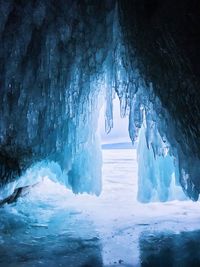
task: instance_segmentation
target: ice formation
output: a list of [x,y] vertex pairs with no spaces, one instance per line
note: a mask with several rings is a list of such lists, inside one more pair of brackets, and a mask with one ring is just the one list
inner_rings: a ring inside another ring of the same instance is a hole
[[[181,200],[185,200],[186,198],[181,188],[179,181],[179,173],[177,164],[175,158],[171,155],[169,155],[167,150],[165,150],[165,154],[155,153],[152,146],[148,148],[147,146],[145,133],[146,131],[145,125],[143,125],[140,130],[138,148],[138,163],[139,167],[138,174],[138,200],[142,202],[162,201],[162,202],[176,199]],[[161,138],[157,132],[156,140],[160,140],[160,147],[164,148],[164,144]]]
[[[121,116],[129,115],[129,133],[133,143],[138,137],[139,132],[145,121],[145,143],[139,147],[139,155],[144,155],[143,159],[139,157],[139,181],[145,181],[144,192],[153,179],[151,174],[157,172],[158,168],[166,171],[160,175],[159,187],[154,187],[160,200],[166,200],[173,171],[185,193],[193,200],[197,200],[200,190],[199,176],[200,170],[200,162],[199,93],[198,62],[191,51],[197,51],[199,39],[188,46],[184,45],[193,31],[194,35],[198,33],[198,10],[194,5],[188,14],[186,1],[178,1],[175,8],[172,1],[158,1],[133,0],[106,0],[96,1],[92,0],[76,1],[69,0],[21,1],[2,1],[0,3],[0,118],[0,173],[2,186],[13,182],[29,168],[38,162],[54,162],[59,165],[62,172],[61,180],[75,192],[86,192],[99,194],[101,189],[101,155],[96,132],[99,109],[104,97],[106,101],[106,131],[108,132],[113,128],[112,103],[114,92],[120,98]],[[144,158],[152,165],[144,171]],[[178,9],[179,23],[174,20]],[[151,197],[145,196],[145,201],[150,201]],[[143,190],[142,182],[139,190]],[[170,11],[162,14],[165,9]],[[176,165],[172,165],[175,159]]]
[[107,31],[107,23],[106,18],[110,11],[109,5],[89,3],[87,7],[79,5],[78,1],[63,1],[0,1],[0,36],[1,40],[0,53],[1,84],[0,95],[0,118],[0,169],[2,185],[11,182],[24,173],[27,168],[40,161],[52,161],[57,162],[67,178],[65,182],[75,192],[81,192],[85,191],[99,194],[101,187],[101,156],[96,134],[99,100],[101,96],[99,92],[102,85],[101,68],[106,54],[105,47]]

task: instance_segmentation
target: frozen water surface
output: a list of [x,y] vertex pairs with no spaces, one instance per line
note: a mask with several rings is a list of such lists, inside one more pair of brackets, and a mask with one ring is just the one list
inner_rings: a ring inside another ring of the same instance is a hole
[[154,203],[142,204],[137,202],[137,172],[136,151],[132,149],[115,149],[111,150],[103,150],[103,191],[99,197],[88,195],[75,195],[64,187],[45,178],[43,182],[34,187],[26,197],[19,199],[18,203],[1,207],[0,228],[0,266],[24,267],[35,266],[65,266],[69,267],[88,266],[94,267],[103,266],[169,266],[200,266],[200,259],[199,202],[185,201],[174,201],[162,203]]

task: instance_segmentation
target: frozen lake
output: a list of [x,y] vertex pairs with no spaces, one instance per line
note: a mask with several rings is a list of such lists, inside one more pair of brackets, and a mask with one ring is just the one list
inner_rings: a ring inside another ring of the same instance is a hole
[[189,267],[200,266],[200,209],[199,202],[195,203],[190,201],[142,204],[137,202],[136,198],[137,192],[137,172],[136,151],[132,149],[115,149],[111,150],[103,150],[103,190],[100,197],[85,195],[74,195],[67,189],[46,179],[40,184],[34,187],[26,197],[20,199],[16,204],[8,205],[1,209],[0,224],[0,266],[7,267],[52,266],[81,267],[122,266],[167,267],[174,266]]

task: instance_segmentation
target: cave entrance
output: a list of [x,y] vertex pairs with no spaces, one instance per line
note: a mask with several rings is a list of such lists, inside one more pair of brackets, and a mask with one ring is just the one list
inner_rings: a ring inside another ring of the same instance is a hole
[[[103,169],[102,176],[102,182],[103,184],[102,195],[106,197],[112,196],[120,201],[124,201],[124,206],[126,201],[131,202],[137,200],[138,184],[138,169],[136,145],[137,144],[133,145],[130,138],[128,129],[129,123],[128,116],[122,118],[120,114],[120,102],[117,95],[113,101],[113,127],[109,133],[106,133],[105,128],[105,107],[103,106],[100,111],[98,127],[98,131],[100,135],[103,162],[102,169]],[[111,193],[116,190],[115,194]]]

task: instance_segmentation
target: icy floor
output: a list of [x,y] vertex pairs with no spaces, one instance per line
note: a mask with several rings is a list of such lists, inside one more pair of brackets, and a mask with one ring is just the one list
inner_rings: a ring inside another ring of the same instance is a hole
[[176,201],[161,204],[157,203],[141,204],[136,202],[137,180],[137,173],[136,154],[135,150],[116,150],[103,150],[104,163],[103,168],[103,191],[100,197],[84,195],[74,195],[63,187],[46,179],[43,183],[33,188],[31,192],[25,198],[21,198],[17,204],[8,205],[1,209],[0,224],[0,266],[24,267],[35,266],[97,267],[104,266],[134,266],[155,267],[160,266],[165,267],[189,267],[200,266],[200,204],[189,201],[181,202]]

